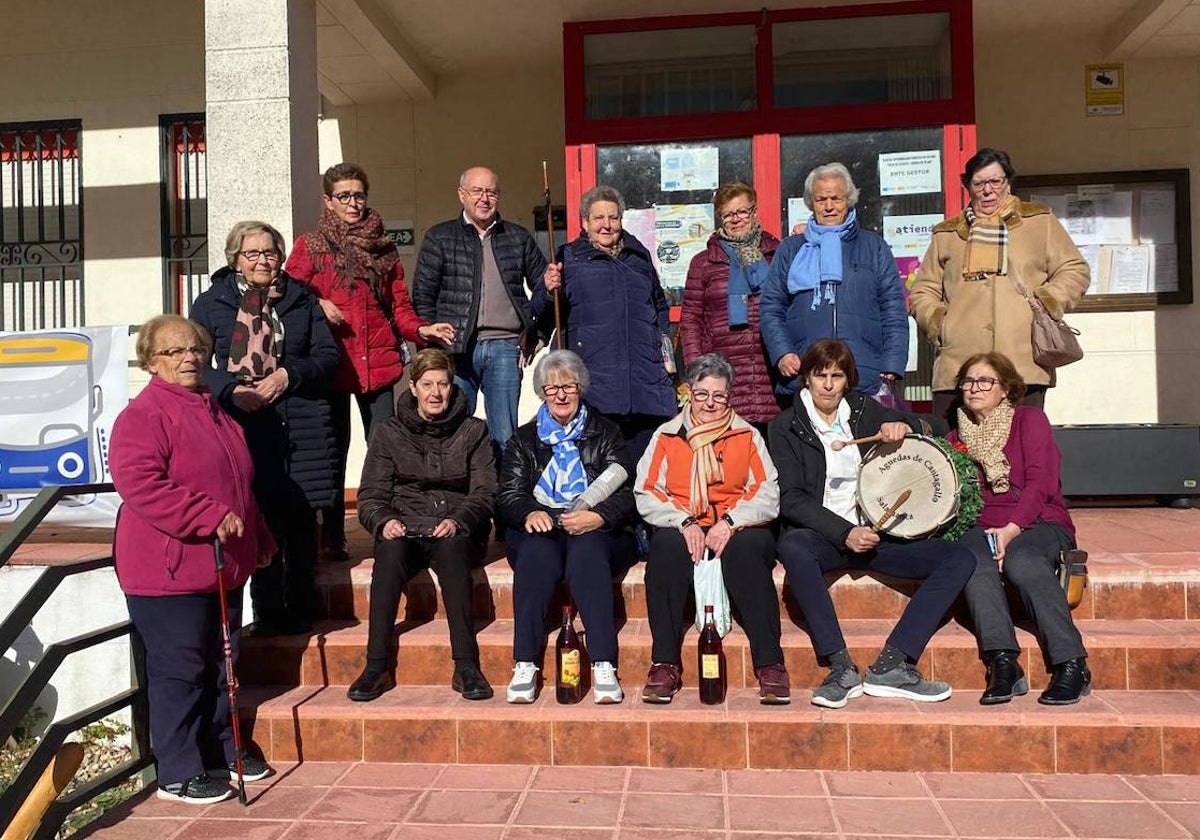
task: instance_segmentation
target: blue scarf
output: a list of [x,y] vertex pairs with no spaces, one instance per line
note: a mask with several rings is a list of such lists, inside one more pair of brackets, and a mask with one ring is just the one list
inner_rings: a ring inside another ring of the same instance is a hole
[[797,253],[789,269],[788,278],[788,290],[792,295],[809,291],[814,292],[811,308],[815,310],[822,301],[833,305],[836,301],[836,286],[843,281],[843,261],[842,242],[857,228],[856,211],[852,209],[842,224],[827,226],[818,224],[814,217],[808,221],[804,235],[805,242]]
[[587,406],[581,402],[578,412],[565,427],[552,417],[545,402],[539,409],[536,418],[538,438],[543,442],[553,447],[552,456],[537,482],[533,494],[536,500],[550,507],[564,509],[588,487],[588,481],[576,442],[582,435],[588,416]]
[[730,260],[730,269],[727,283],[728,305],[728,322],[730,327],[740,327],[748,324],[748,300],[750,296],[759,294],[769,270],[768,264],[762,259],[745,266],[741,265],[734,248],[727,241],[720,244]]

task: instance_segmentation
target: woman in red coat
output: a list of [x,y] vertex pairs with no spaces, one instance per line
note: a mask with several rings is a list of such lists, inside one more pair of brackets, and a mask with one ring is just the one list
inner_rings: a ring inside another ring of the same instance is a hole
[[328,169],[323,178],[324,208],[316,230],[298,238],[285,267],[290,276],[308,284],[317,295],[341,354],[334,403],[334,426],[341,453],[337,500],[325,532],[332,559],[349,559],[345,548],[343,491],[350,436],[350,394],[356,397],[367,439],[375,426],[394,416],[393,386],[403,374],[402,341],[413,341],[422,345],[433,339],[448,344],[455,338],[450,324],[428,324],[414,312],[396,247],[385,231],[379,212],[367,206],[369,184],[366,173],[354,163],[342,163]]
[[680,329],[685,364],[711,351],[725,356],[733,364],[735,375],[731,404],[739,417],[759,426],[772,420],[780,412],[759,331],[759,291],[779,242],[774,236],[762,230],[757,217],[757,195],[753,187],[743,181],[721,185],[714,195],[714,206],[719,227],[710,238],[706,250],[696,255],[690,264],[684,291]]

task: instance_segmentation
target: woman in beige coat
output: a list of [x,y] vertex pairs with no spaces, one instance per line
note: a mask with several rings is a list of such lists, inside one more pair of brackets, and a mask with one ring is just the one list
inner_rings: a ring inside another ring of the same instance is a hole
[[1046,205],[1021,201],[1010,192],[1015,171],[1007,152],[984,148],[967,162],[961,179],[972,199],[967,209],[936,226],[911,293],[910,310],[918,325],[937,346],[933,370],[933,410],[939,417],[949,417],[957,395],[955,377],[961,363],[974,354],[996,351],[1008,357],[1029,387],[1022,404],[1042,407],[1046,390],[1054,384],[1054,372],[1040,367],[1033,360],[1031,336],[1032,310],[1016,284],[1020,282],[1058,319],[1077,305],[1090,284],[1089,267],[1068,234]]

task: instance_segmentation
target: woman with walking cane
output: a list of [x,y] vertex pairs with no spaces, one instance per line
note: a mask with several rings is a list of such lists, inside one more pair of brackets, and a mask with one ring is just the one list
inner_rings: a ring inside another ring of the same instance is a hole
[[[221,801],[234,794],[226,780],[236,775],[241,763],[241,782],[262,779],[272,772],[263,760],[239,754],[231,722],[230,669],[237,657],[244,585],[254,568],[270,561],[276,546],[251,490],[253,467],[240,425],[222,411],[201,380],[211,352],[211,339],[199,325],[175,315],[162,315],[148,321],[137,334],[136,352],[139,365],[151,374],[150,383],[115,420],[110,451],[110,471],[122,501],[114,536],[115,569],[132,619],[146,646],[151,737],[156,758],[159,798],[200,805]],[[221,547],[214,565],[214,539]]]

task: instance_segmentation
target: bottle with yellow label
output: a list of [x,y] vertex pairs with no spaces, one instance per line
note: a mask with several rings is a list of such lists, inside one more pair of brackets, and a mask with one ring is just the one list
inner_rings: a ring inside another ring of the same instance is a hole
[[726,670],[721,638],[715,625],[713,605],[705,605],[704,610],[705,622],[698,641],[698,680],[699,696],[702,703],[708,705],[720,704],[724,701],[726,689]]
[[573,625],[571,605],[565,605],[563,609],[562,625],[556,641],[556,700],[562,704],[575,704],[582,700],[584,693],[582,676],[583,668],[583,656],[582,645]]

